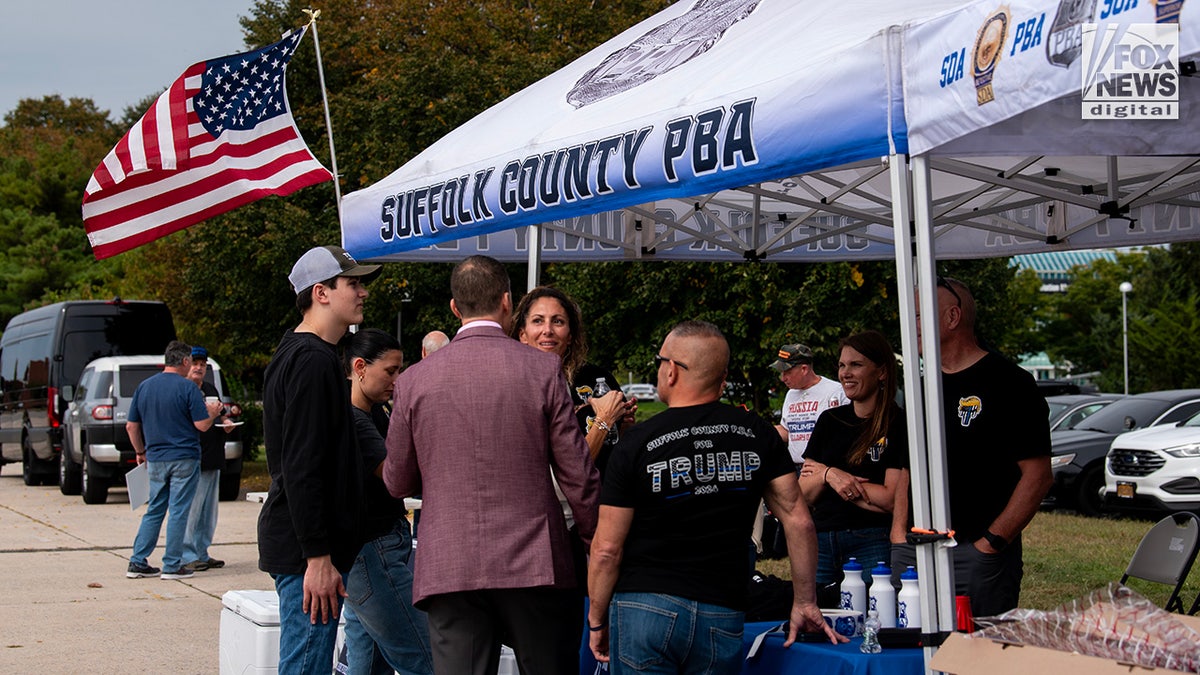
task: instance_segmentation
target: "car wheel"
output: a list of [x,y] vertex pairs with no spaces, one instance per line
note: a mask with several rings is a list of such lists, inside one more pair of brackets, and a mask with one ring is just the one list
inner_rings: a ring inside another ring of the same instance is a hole
[[34,467],[35,458],[31,447],[27,438],[22,438],[22,475],[23,481],[26,486],[35,486],[39,484],[39,478]]
[[1105,482],[1103,468],[1103,461],[1085,468],[1076,479],[1076,508],[1081,515],[1092,516],[1099,516],[1103,514],[1103,492],[1105,488]]
[[240,493],[240,473],[233,474],[222,471],[219,480],[219,501],[233,501],[237,499]]
[[54,467],[47,467],[48,462],[37,457],[28,436],[22,436],[22,476],[24,484],[28,486],[49,485],[54,479]]
[[69,457],[69,453],[65,449],[60,453],[59,470],[59,482],[60,492],[64,495],[80,495],[82,488],[82,483],[81,468],[72,461]]
[[84,450],[83,457],[81,479],[82,497],[85,504],[103,504],[107,502],[108,488],[107,480],[96,475],[94,462]]

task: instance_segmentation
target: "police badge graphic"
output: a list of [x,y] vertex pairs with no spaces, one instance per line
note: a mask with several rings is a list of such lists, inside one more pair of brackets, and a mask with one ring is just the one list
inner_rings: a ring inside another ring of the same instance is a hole
[[972,54],[973,75],[977,94],[977,106],[994,100],[993,78],[996,65],[1000,58],[1011,19],[1010,11],[1006,5],[1000,7],[990,16],[985,21],[978,31]]
[[606,57],[597,67],[587,72],[566,95],[566,101],[578,109],[636,87],[688,62],[712,48],[729,28],[755,11],[761,0],[698,0],[687,12],[652,29],[629,44]]
[[1057,12],[1051,26],[1046,46],[1047,61],[1052,65],[1067,68],[1080,57],[1082,46],[1082,27],[1084,23],[1092,22],[1097,0],[1060,0]]

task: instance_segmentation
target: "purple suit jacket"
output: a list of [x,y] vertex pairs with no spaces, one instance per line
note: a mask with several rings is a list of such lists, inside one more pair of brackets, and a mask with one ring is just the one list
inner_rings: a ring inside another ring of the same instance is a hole
[[590,542],[597,520],[600,480],[580,431],[558,357],[521,344],[494,327],[482,326],[460,332],[451,343],[404,371],[396,381],[383,478],[393,496],[422,495],[423,505],[414,569],[414,603],[436,594],[483,589],[575,586],[576,580],[564,515],[550,476],[552,468],[585,542]]

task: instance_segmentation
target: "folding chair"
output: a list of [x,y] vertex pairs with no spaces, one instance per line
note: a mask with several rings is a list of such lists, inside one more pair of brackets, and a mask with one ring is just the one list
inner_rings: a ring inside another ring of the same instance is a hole
[[[1163,608],[1168,611],[1183,611],[1183,605],[1179,595],[1200,546],[1200,518],[1189,512],[1179,512],[1163,518],[1145,534],[1134,553],[1121,579],[1122,585],[1131,577],[1171,585],[1173,589]],[[1192,611],[1196,611],[1197,605],[1193,603]]]

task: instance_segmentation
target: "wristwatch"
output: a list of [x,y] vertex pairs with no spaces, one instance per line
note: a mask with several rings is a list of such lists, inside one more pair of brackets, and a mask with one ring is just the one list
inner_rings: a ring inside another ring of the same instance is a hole
[[1000,551],[1002,550],[1007,546],[1009,542],[999,535],[995,534],[989,530],[984,533],[983,537],[995,551]]

